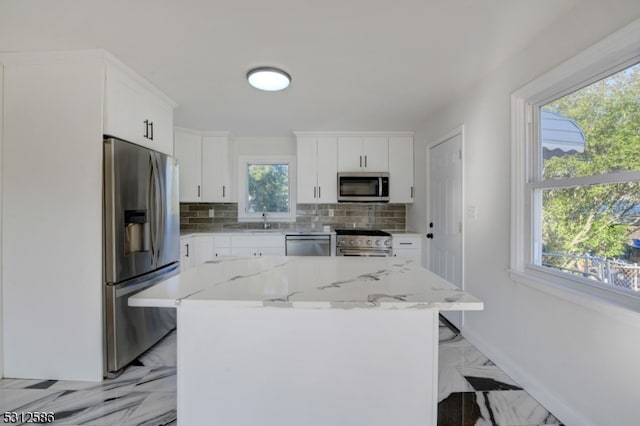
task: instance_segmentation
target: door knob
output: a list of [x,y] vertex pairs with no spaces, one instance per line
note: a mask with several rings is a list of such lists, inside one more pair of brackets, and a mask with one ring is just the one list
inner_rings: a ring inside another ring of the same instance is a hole
[[433,233],[427,233],[426,236],[427,238],[432,239],[433,239]]

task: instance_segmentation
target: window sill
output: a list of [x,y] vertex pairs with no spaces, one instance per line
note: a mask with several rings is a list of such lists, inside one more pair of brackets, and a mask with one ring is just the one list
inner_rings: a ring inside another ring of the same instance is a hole
[[640,299],[636,299],[604,289],[580,283],[534,267],[530,267],[525,271],[509,270],[509,276],[515,282],[571,303],[597,312],[625,322],[633,322],[640,326]]

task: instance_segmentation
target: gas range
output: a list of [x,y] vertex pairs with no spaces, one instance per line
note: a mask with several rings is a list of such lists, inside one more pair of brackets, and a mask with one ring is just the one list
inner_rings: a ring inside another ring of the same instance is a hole
[[341,229],[335,229],[336,235],[336,256],[367,256],[384,257],[391,256],[392,236],[388,233],[383,231],[372,229],[346,228]]

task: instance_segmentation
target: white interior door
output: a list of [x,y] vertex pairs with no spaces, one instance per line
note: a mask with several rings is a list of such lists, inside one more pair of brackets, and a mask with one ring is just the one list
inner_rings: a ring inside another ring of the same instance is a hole
[[[427,236],[429,243],[429,269],[462,289],[463,285],[462,272],[463,268],[462,260],[462,137],[461,130],[429,150],[429,156],[430,214],[427,220]],[[460,329],[462,321],[462,312],[442,312],[446,318]]]

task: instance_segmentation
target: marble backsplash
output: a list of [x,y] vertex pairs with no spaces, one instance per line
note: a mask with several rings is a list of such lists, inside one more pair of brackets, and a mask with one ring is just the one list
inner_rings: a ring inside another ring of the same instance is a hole
[[[334,228],[355,227],[362,228],[373,228],[391,231],[404,231],[406,227],[406,206],[402,204],[297,204],[296,222],[272,222],[272,229],[316,229],[321,230],[324,225],[328,225]],[[180,222],[181,232],[209,232],[244,229],[258,229],[262,228],[262,222],[238,222],[238,203],[180,203]],[[209,217],[209,209],[214,209],[214,218]],[[333,210],[333,216],[330,216],[330,210]]]

